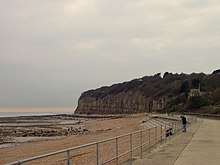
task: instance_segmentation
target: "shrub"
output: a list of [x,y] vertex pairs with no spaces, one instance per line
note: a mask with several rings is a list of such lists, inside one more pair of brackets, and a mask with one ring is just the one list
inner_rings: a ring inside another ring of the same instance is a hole
[[220,104],[220,88],[217,88],[213,93],[213,98],[214,104]]
[[201,96],[194,96],[190,98],[189,101],[189,108],[191,109],[195,109],[205,106],[210,105],[210,102],[205,98]]

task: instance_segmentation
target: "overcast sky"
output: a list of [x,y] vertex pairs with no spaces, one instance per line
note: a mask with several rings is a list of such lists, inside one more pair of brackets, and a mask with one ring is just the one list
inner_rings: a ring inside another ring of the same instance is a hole
[[167,71],[175,73],[187,73],[198,72],[211,73],[214,69],[219,69],[220,59],[220,0],[0,0],[0,107],[47,106],[54,107],[61,106],[71,106],[75,107],[80,94],[84,91],[97,88],[102,86],[129,80],[147,75],[152,75],[159,72],[163,73]]

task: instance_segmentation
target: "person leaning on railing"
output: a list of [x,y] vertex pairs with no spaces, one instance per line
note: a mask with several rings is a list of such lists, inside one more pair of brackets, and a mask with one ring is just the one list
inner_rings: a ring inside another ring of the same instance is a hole
[[182,130],[183,128],[182,132],[186,132],[186,123],[187,125],[186,117],[181,115],[180,118],[181,118],[182,126]]

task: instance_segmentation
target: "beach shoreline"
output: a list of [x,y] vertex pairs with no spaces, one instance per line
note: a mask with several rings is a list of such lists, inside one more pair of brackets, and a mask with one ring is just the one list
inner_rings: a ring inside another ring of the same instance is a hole
[[39,115],[32,115],[28,116],[28,114],[19,116],[6,116],[8,117],[2,116],[0,118],[0,148],[18,145],[21,143],[34,141],[38,141],[56,139],[62,138],[63,136],[72,135],[76,135],[81,133],[85,133],[85,129],[83,129],[83,125],[79,123],[81,123],[82,119],[78,118],[75,117],[70,114],[55,114],[47,115],[49,114],[42,115],[40,112]]
[[67,113],[59,114],[40,114],[39,115],[7,116],[0,116],[0,148],[13,146],[15,145],[19,145],[22,143],[28,142],[59,139],[68,136],[86,134],[90,132],[86,127],[84,123],[90,120],[96,121],[97,120],[122,118],[124,115],[103,115],[97,114],[93,115],[75,114],[65,114]]
[[[102,115],[97,114],[91,115],[86,115],[76,114],[68,115],[68,114],[48,116],[32,116],[14,117],[2,118],[0,121],[1,142],[0,153],[0,160],[3,164],[12,162],[24,159],[65,149],[99,141],[141,130],[147,129],[146,124],[151,118],[149,114],[143,113],[145,114],[132,114]],[[87,158],[79,159],[73,159],[76,161],[89,161],[85,164],[89,163],[90,158],[85,155],[83,155]],[[54,158],[49,160],[58,161],[58,157]],[[103,155],[108,155],[107,150],[102,152],[107,152]],[[85,151],[83,149],[83,153],[86,153],[86,148]],[[155,130],[156,129],[152,129],[154,134]],[[38,162],[32,164],[40,164]],[[92,154],[92,151],[88,156]]]
[[[1,118],[0,123],[0,131],[1,135],[0,142],[0,162],[7,163],[18,160],[64,149],[71,147],[80,145],[100,140],[130,132],[142,129],[144,127],[138,122],[144,117],[144,114],[134,116],[130,115],[123,116],[119,115],[75,115],[62,114],[64,115],[35,116],[31,116],[9,117]],[[29,149],[32,148],[32,152],[30,154]],[[21,153],[23,154],[16,154]]]

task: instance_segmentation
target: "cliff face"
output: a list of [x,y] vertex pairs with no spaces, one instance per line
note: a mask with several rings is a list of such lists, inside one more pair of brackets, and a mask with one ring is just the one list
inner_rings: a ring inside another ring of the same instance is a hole
[[130,81],[112,85],[113,86],[105,86],[94,90],[90,90],[83,93],[80,97],[78,101],[78,106],[75,113],[86,114],[110,114],[137,113],[146,112],[165,111],[169,109],[173,106],[187,104],[187,99],[183,98],[188,96],[188,92],[192,89],[200,87],[204,89],[203,93],[210,90],[214,91],[220,87],[220,75],[218,74],[206,75],[202,73],[198,74],[193,73],[189,75],[183,74],[174,74],[166,72],[162,78],[159,73],[153,76],[147,76],[137,79],[132,80]]
[[138,93],[132,93],[128,94],[123,94],[105,96],[107,97],[101,99],[100,98],[88,97],[84,97],[80,99],[79,99],[77,108],[76,113],[89,114],[95,114],[93,113],[100,114],[110,114],[108,113],[115,114],[123,114],[136,113],[151,112],[155,112],[159,110],[163,110],[166,106],[168,102],[172,100],[172,98],[162,97],[158,99],[153,100]]
[[160,95],[168,90],[161,87],[159,83],[163,79],[158,75],[154,75],[156,76],[144,77],[139,79],[135,79],[128,82],[124,82],[119,84],[115,84],[109,87],[102,87],[98,89],[84,92],[79,99],[77,108],[75,113],[90,114],[95,114],[93,113],[102,114],[137,113],[146,112],[150,112],[160,110],[165,108],[167,104],[167,101],[171,100],[172,97],[164,96],[158,97],[156,96]]
[[83,97],[79,99],[78,106],[76,112],[79,113],[94,114],[92,113],[105,114],[112,113],[114,114],[143,112],[149,111],[150,110],[149,105],[151,100],[137,93],[119,93],[121,94],[113,95],[109,95],[103,98],[87,97]]
[[162,97],[154,100],[153,99],[152,107],[152,111],[159,111],[165,109],[169,102],[170,102],[175,98]]
[[114,95],[108,96],[102,99],[97,99],[92,97],[88,97],[82,98],[79,100],[78,105],[76,112],[76,113],[89,114],[95,114],[93,113],[102,114],[110,114],[108,113],[117,114],[125,114],[134,113],[155,112],[164,109],[169,101],[172,100],[165,97],[163,97],[159,99],[152,100],[139,94],[135,94],[132,93],[128,94],[124,94]]

